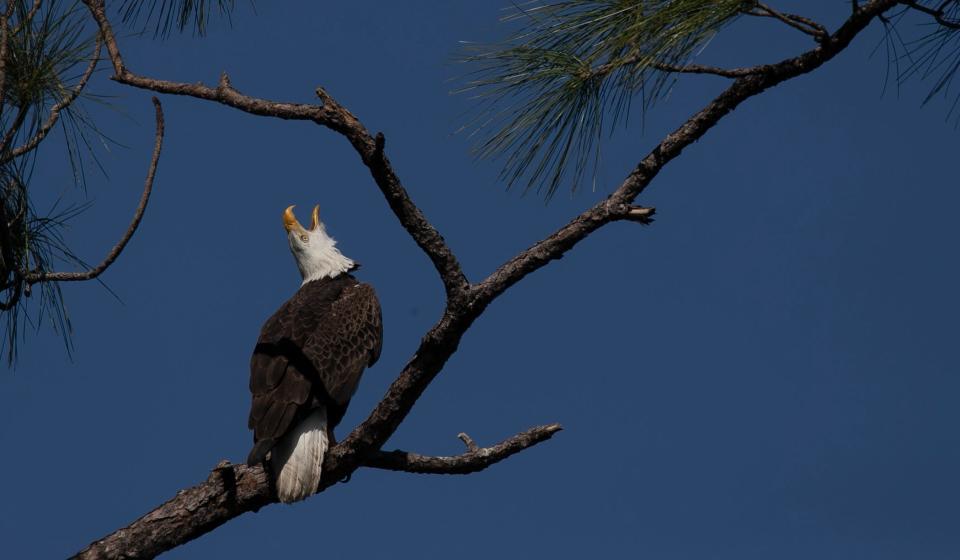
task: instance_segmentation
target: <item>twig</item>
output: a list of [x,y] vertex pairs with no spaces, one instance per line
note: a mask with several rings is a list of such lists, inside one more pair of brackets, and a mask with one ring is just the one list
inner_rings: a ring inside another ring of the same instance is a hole
[[473,439],[469,435],[464,432],[460,432],[457,437],[465,444],[469,453],[475,453],[479,449],[477,445]]
[[651,61],[647,55],[638,54],[619,60],[602,64],[590,70],[590,74],[595,77],[605,76],[620,68],[642,63],[654,69],[665,72],[699,74],[710,74],[728,78],[736,78],[764,72],[765,66],[759,66],[729,69],[697,64],[678,65],[657,61]]
[[467,453],[451,457],[437,456],[426,456],[410,452],[398,450],[387,452],[379,451],[372,454],[363,461],[363,466],[380,469],[422,474],[468,474],[480,471],[517,453],[549,439],[562,428],[558,423],[532,428],[490,447],[481,448],[466,434],[461,433],[458,437],[464,441],[468,449]]
[[710,74],[728,78],[736,78],[764,72],[764,66],[759,66],[729,69],[695,64],[691,64],[679,66],[660,62],[651,62],[650,67],[660,71],[676,73],[705,74]]
[[656,212],[655,208],[648,207],[630,206],[621,219],[636,222],[646,225],[650,225],[653,221],[652,217]]
[[155,108],[156,126],[155,143],[146,178],[143,192],[130,224],[118,243],[113,247],[100,264],[89,270],[81,272],[56,272],[36,271],[25,274],[24,278],[28,284],[47,281],[84,281],[94,279],[104,272],[119,256],[136,231],[141,221],[151,194],[155,175],[161,151],[165,124],[161,104],[157,98],[153,96],[152,100]]
[[749,11],[743,12],[747,15],[762,17],[771,17],[780,21],[791,27],[814,37],[820,42],[829,36],[827,29],[822,25],[809,18],[794,14],[782,13],[758,1],[756,5],[760,12]]

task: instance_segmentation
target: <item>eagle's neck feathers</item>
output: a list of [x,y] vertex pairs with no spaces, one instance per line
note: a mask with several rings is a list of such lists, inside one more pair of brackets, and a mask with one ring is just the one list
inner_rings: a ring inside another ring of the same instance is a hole
[[291,239],[291,247],[303,280],[301,285],[316,280],[335,277],[354,268],[356,264],[353,260],[343,255],[336,246],[336,241],[327,235],[323,229],[319,228],[309,233],[309,243],[305,244],[296,243]]

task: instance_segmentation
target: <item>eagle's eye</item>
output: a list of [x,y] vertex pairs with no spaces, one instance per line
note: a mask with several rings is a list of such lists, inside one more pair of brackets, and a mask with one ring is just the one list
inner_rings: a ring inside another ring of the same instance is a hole
[[300,240],[305,243],[307,243],[309,240],[308,236],[304,234],[305,235],[300,235]]

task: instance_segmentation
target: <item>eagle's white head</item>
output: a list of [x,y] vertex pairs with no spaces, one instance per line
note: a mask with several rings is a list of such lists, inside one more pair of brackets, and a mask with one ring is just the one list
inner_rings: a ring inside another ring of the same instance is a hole
[[330,277],[334,277],[355,267],[354,261],[346,257],[337,249],[335,240],[326,233],[324,224],[319,220],[319,205],[315,206],[312,212],[312,224],[309,230],[305,229],[298,221],[293,212],[294,205],[290,205],[284,212],[283,217],[284,226],[286,230],[290,247],[303,279],[303,285],[310,281]]

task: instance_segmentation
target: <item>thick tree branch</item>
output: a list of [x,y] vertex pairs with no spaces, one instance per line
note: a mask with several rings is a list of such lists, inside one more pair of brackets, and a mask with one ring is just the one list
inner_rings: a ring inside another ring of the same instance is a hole
[[[224,462],[214,468],[207,480],[196,486],[179,491],[176,496],[126,527],[90,544],[71,558],[79,560],[90,560],[151,558],[212,530],[242,513],[259,510],[263,506],[276,501],[268,475],[261,466],[249,467],[243,464],[231,464]],[[180,530],[188,530],[191,538],[177,538]]]
[[465,434],[458,435],[466,443],[468,451],[461,455],[449,457],[439,456],[427,456],[399,450],[387,452],[380,451],[373,453],[363,461],[363,466],[373,468],[422,474],[467,474],[480,471],[511,456],[550,438],[563,428],[558,424],[551,424],[532,428],[490,447],[480,448]]
[[316,92],[322,102],[321,106],[292,103],[281,103],[245,96],[232,87],[226,74],[222,75],[217,87],[158,80],[137,75],[126,68],[113,32],[105,13],[104,0],[83,0],[99,27],[115,70],[113,79],[121,83],[157,92],[194,97],[217,102],[256,115],[296,120],[308,120],[329,128],[345,136],[360,156],[403,227],[430,259],[440,276],[449,300],[460,298],[469,285],[455,256],[443,238],[412,201],[383,151],[383,141],[377,142],[356,117],[341,105],[321,87]]
[[155,107],[156,127],[155,143],[148,170],[142,195],[130,224],[121,238],[100,264],[89,270],[81,272],[57,272],[35,271],[24,275],[26,282],[31,285],[35,283],[47,281],[84,281],[94,279],[104,272],[120,255],[136,231],[141,221],[151,194],[155,175],[161,150],[164,133],[164,119],[161,104],[155,96],[152,100]]
[[[123,558],[151,558],[191,539],[180,539],[182,531],[188,531],[192,538],[205,534],[242,513],[253,511],[276,501],[268,475],[261,466],[252,467],[223,461],[213,469],[207,480],[198,485],[181,491],[173,498],[121,530],[92,543],[72,558],[80,560]],[[467,474],[480,471],[517,453],[549,439],[562,429],[558,423],[529,429],[489,448],[478,448],[454,457],[431,457],[403,451],[375,452],[365,459],[363,466],[388,470],[427,474]]]
[[[648,221],[653,210],[636,207],[633,202],[667,164],[744,101],[784,81],[816,69],[842,51],[872,19],[897,4],[897,0],[873,0],[857,7],[847,21],[814,49],[776,64],[760,66],[757,73],[737,77],[730,87],[664,139],[648,154],[609,197],[579,215],[564,227],[505,263],[479,285],[467,286],[455,258],[440,237],[410,201],[383,154],[383,137],[373,139],[357,119],[322,90],[318,91],[323,107],[280,103],[247,97],[233,90],[225,78],[216,89],[205,86],[159,81],[134,75],[126,70],[104,14],[102,0],[84,0],[99,24],[119,82],[151,90],[212,100],[250,113],[288,119],[312,120],[343,134],[359,153],[405,228],[429,256],[444,280],[448,295],[447,306],[441,319],[423,338],[417,350],[367,419],[326,454],[319,492],[341,480],[373,458],[411,410],[417,400],[457,348],[463,334],[494,298],[527,275],[558,258],[595,230],[611,222],[623,220]],[[243,513],[277,501],[260,469],[225,465],[207,483],[185,491],[138,522],[88,547],[83,558],[114,557],[149,545],[151,554],[182,544]],[[243,480],[244,484],[223,482]]]

